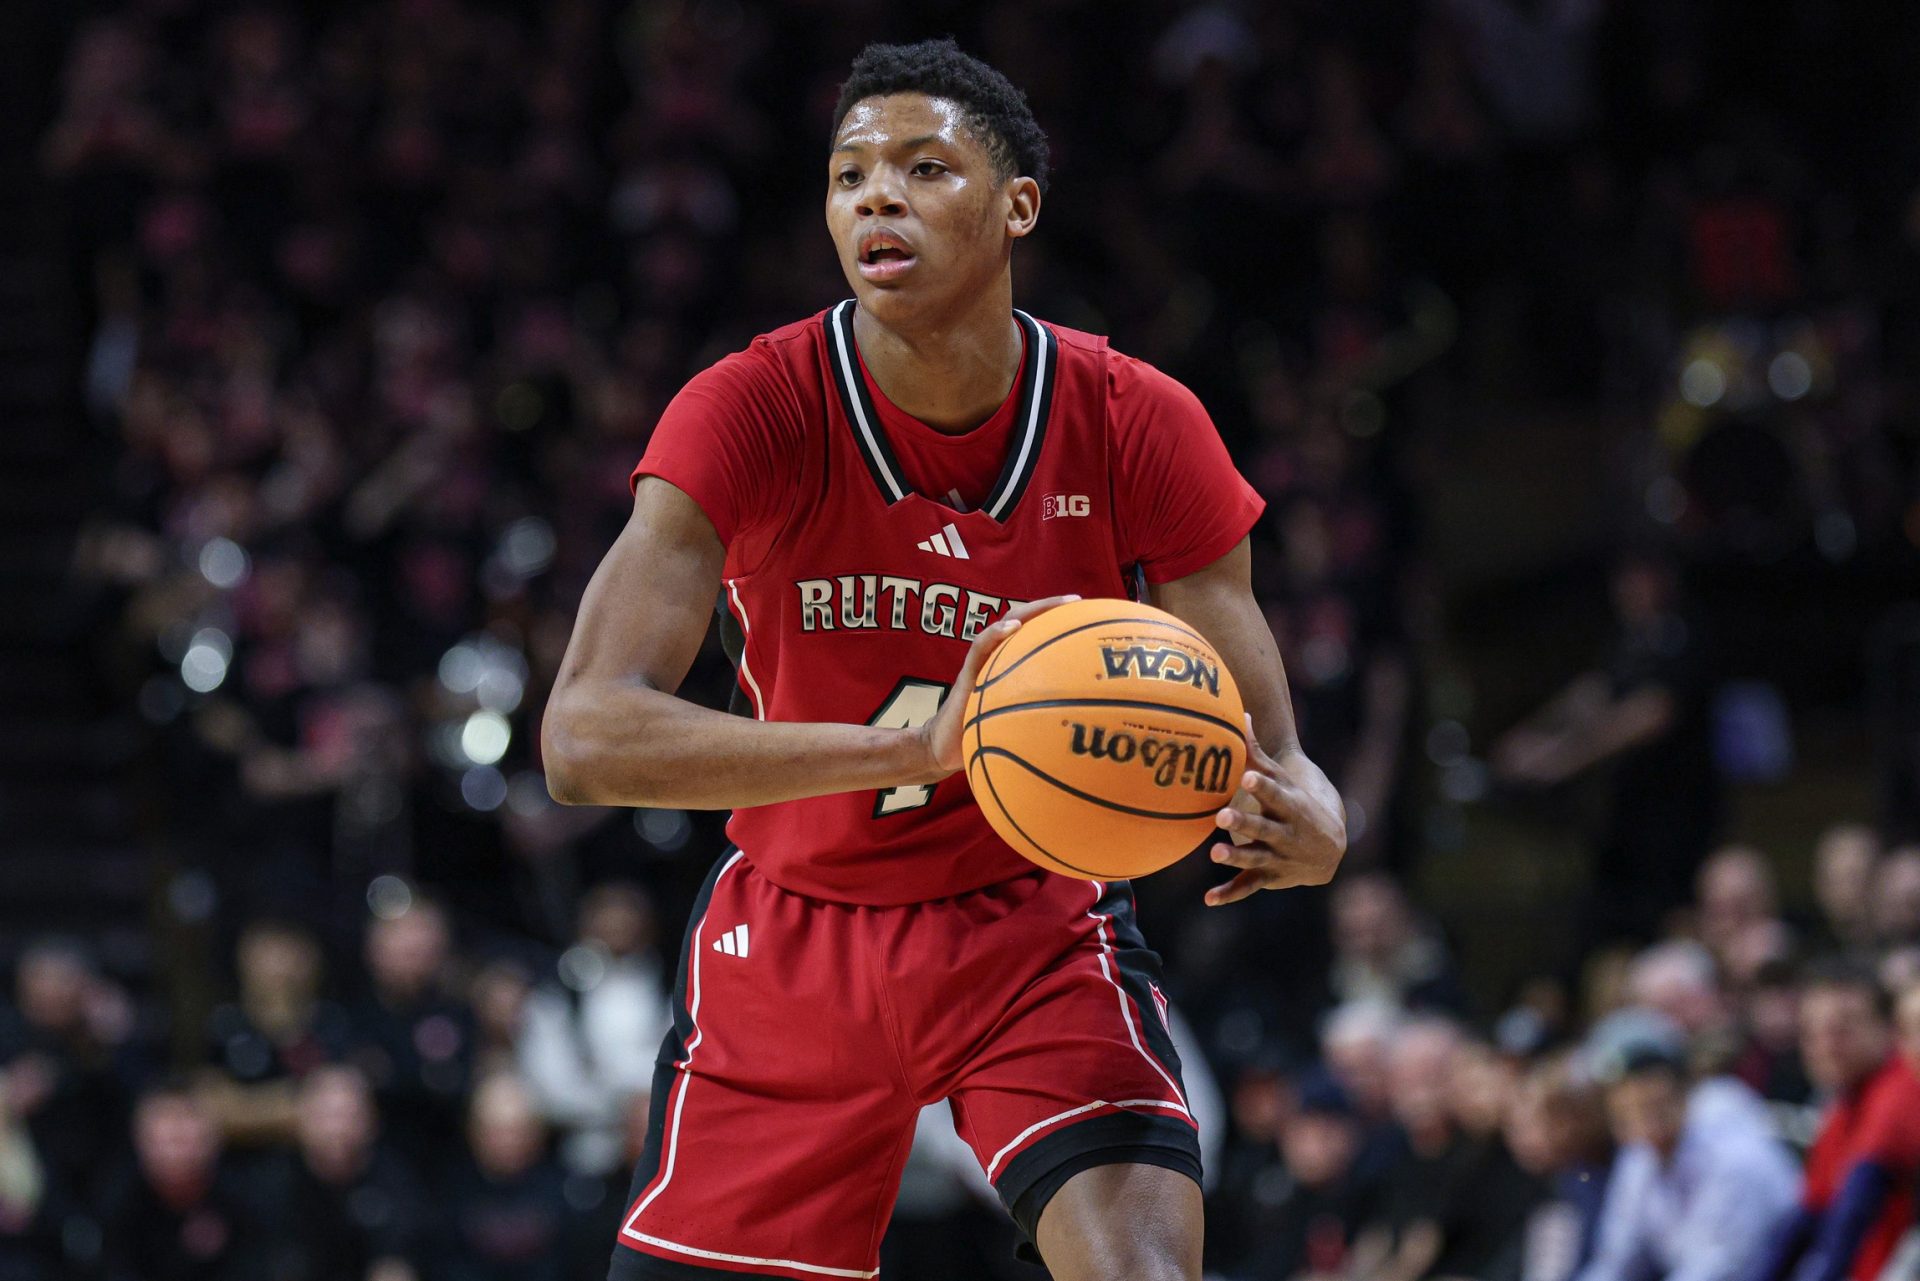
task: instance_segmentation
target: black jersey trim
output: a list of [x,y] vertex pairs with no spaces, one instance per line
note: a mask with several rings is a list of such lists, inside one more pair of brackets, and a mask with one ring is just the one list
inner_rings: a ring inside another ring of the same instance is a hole
[[1025,331],[1028,357],[1022,372],[1022,384],[1017,402],[1017,436],[998,480],[980,509],[997,521],[1003,521],[1023,495],[1037,467],[1049,418],[1057,365],[1057,343],[1050,331],[1029,315],[1016,309],[1014,315]]
[[[1058,342],[1049,329],[1026,313],[1016,309],[1013,314],[1025,337],[1025,352],[1016,399],[1016,433],[1003,469],[979,510],[996,521],[1003,523],[1024,494],[1038,466],[1051,409],[1058,362]],[[829,310],[823,320],[831,372],[857,449],[884,500],[890,505],[909,495],[904,472],[886,436],[869,388],[862,374],[852,325],[856,303],[849,299]]]
[[904,474],[888,442],[866,383],[859,371],[859,359],[851,328],[855,301],[848,300],[831,309],[824,321],[832,373],[857,447],[880,492],[889,505],[908,496]]

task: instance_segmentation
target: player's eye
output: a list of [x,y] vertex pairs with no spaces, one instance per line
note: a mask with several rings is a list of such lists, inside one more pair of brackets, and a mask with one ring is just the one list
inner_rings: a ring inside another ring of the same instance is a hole
[[845,169],[836,174],[836,181],[843,186],[851,186],[858,182],[861,175],[857,169]]
[[922,160],[915,165],[912,171],[915,175],[923,177],[931,177],[936,176],[947,171],[947,167],[936,160]]

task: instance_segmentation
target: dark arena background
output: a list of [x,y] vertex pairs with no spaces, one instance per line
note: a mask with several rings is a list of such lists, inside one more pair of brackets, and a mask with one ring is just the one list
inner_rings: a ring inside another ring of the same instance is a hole
[[[1137,884],[1144,930],[1163,954],[1208,1157],[1207,1273],[1240,1281],[1570,1280],[1673,1275],[1732,1228],[1673,1227],[1648,1273],[1593,1260],[1594,1225],[1646,1144],[1626,1087],[1671,1064],[1685,1090],[1740,1090],[1794,1183],[1812,1139],[1920,1038],[1920,1000],[1895,1031],[1880,1008],[1920,983],[1920,9],[1829,0],[1301,0],[1249,4],[1050,0],[957,4],[134,0],[0,9],[0,726],[0,1280],[599,1281],[624,1201],[688,904],[724,840],[718,814],[560,808],[547,798],[536,729],[585,581],[629,512],[628,475],[668,397],[721,354],[846,296],[821,219],[823,159],[836,87],[863,43],[950,33],[1023,87],[1052,143],[1056,182],[1014,265],[1018,305],[1153,362],[1196,390],[1269,509],[1254,535],[1256,586],[1285,658],[1304,743],[1346,797],[1353,846],[1333,885],[1202,909],[1215,869],[1196,859]],[[966,1151],[930,1114],[905,1182],[881,1274],[901,1281],[1034,1276]],[[1920,1145],[1886,1156],[1885,1205],[1911,1218]],[[686,692],[724,707],[734,675],[713,637]],[[1799,1196],[1818,1211],[1846,1171],[1818,1151]],[[1873,1276],[1857,1253],[1801,1277]]]

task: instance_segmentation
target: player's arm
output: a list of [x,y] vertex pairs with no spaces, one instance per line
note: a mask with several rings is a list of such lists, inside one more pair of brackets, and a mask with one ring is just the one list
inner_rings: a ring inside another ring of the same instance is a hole
[[691,497],[665,480],[646,475],[636,487],[633,514],[587,587],[542,723],[542,752],[550,793],[564,803],[704,809],[736,808],[841,792],[937,782],[958,767],[960,718],[975,674],[990,652],[1029,615],[1058,601],[1039,601],[982,631],[939,715],[920,729],[890,729],[848,724],[760,722],[700,706],[675,694],[704,639],[723,575],[724,549],[715,527]]
[[1299,745],[1282,658],[1251,586],[1251,554],[1244,537],[1233,549],[1206,567],[1151,588],[1152,602],[1188,622],[1214,646],[1234,676],[1248,711],[1248,767],[1236,805],[1222,812],[1218,825],[1246,845],[1215,844],[1213,860],[1241,869],[1237,876],[1208,892],[1206,903],[1216,906],[1236,901],[1258,890],[1324,884],[1332,877],[1346,849],[1345,815],[1339,792]]

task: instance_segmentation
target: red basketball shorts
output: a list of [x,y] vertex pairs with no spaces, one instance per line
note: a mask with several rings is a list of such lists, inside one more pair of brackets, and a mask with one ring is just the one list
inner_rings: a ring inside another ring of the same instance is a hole
[[694,909],[675,989],[675,1021],[658,1058],[649,1129],[613,1254],[612,1281],[710,1281],[712,1277],[872,1278],[921,1106],[946,1099],[957,1128],[1029,1240],[1046,1201],[1072,1174],[1097,1165],[1138,1161],[1200,1175],[1199,1150],[1158,988],[1158,960],[1138,935],[1130,888],[1035,872],[979,891],[927,903],[878,908],[826,902],[785,891],[764,878],[740,852],[730,852],[711,874]]

